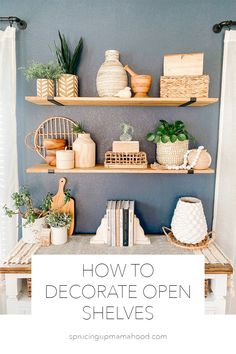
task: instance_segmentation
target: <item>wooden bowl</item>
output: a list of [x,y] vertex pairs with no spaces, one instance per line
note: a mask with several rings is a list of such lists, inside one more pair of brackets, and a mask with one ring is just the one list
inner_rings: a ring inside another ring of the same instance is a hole
[[152,77],[149,75],[137,75],[131,77],[131,87],[134,93],[135,93],[134,97],[147,97],[147,93],[149,92],[151,85],[152,81]]
[[54,150],[63,149],[65,148],[67,144],[65,139],[43,139],[43,147],[47,150]]

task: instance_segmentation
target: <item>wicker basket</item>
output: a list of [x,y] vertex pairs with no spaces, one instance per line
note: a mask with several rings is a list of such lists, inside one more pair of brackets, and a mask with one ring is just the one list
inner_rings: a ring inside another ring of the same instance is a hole
[[160,97],[165,98],[187,98],[185,97],[207,98],[209,89],[209,75],[198,75],[196,76],[161,76],[160,81]]
[[27,293],[28,297],[31,297],[32,295],[32,278],[27,278]]
[[177,141],[174,143],[169,142],[165,143],[161,142],[157,143],[157,151],[156,155],[157,159],[157,162],[162,165],[181,165],[183,162],[185,153],[187,152],[189,143],[189,139],[184,141]]
[[147,160],[146,153],[144,152],[136,152],[132,153],[124,152],[113,152],[109,151],[105,153],[105,160],[104,165],[105,167],[114,168],[147,168]]

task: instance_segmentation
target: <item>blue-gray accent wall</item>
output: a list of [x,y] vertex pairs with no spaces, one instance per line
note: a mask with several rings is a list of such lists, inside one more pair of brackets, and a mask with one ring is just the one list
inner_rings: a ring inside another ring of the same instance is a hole
[[[136,72],[152,74],[153,80],[150,96],[159,96],[159,78],[162,73],[163,55],[169,53],[205,52],[203,72],[210,75],[210,97],[219,97],[222,61],[223,39],[224,30],[221,34],[214,34],[211,29],[214,24],[223,20],[236,18],[236,2],[232,0],[219,1],[209,0],[69,0],[34,1],[29,0],[1,0],[1,16],[15,15],[27,21],[29,27],[24,31],[17,31],[17,67],[26,66],[32,59],[45,62],[53,58],[52,49],[58,36],[58,28],[74,45],[82,35],[85,44],[79,72],[80,96],[96,96],[96,74],[104,59],[104,52],[108,49],[118,49],[121,54],[121,62],[129,64]],[[145,134],[154,128],[159,119],[173,120],[178,119],[185,121],[189,130],[196,138],[196,145],[203,144],[213,156],[213,167],[215,167],[217,151],[219,104],[198,108],[150,107],[64,107],[37,106],[24,101],[25,95],[36,95],[35,82],[27,82],[24,78],[22,72],[17,71],[17,114],[19,171],[20,184],[29,186],[37,202],[48,191],[55,193],[60,175],[34,174],[26,174],[25,170],[28,166],[42,162],[37,154],[27,149],[24,144],[25,134],[32,131],[48,116],[60,115],[84,122],[85,128],[90,132],[97,145],[97,161],[103,163],[104,153],[111,148],[112,142],[120,136],[119,124],[123,121],[129,121],[135,128],[134,138],[140,141],[141,149],[147,152],[149,162],[155,161],[155,146],[145,141]],[[209,227],[211,229],[215,175],[159,175],[133,174],[83,175],[67,174],[68,186],[76,200],[77,219],[76,224],[76,232],[85,233],[94,233],[105,211],[105,207],[107,199],[136,199],[136,212],[146,233],[160,233],[162,225],[169,225],[177,201],[180,196],[195,196],[202,199]]]

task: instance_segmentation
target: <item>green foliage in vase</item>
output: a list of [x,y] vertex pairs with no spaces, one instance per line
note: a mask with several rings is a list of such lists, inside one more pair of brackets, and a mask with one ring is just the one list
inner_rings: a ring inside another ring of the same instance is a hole
[[55,48],[57,60],[59,65],[63,68],[65,73],[67,74],[71,74],[76,75],[77,71],[80,61],[83,48],[83,41],[82,36],[80,39],[78,43],[73,52],[70,49],[67,41],[64,35],[59,32],[61,31],[58,31],[59,39],[60,43],[58,47],[55,42]]
[[[4,205],[3,210],[4,208],[5,213],[8,217],[12,217],[15,215],[19,215],[26,220],[24,226],[28,224],[34,223],[36,219],[43,217],[49,214],[52,204],[52,194],[48,192],[44,198],[42,199],[42,203],[40,208],[34,207],[33,202],[31,195],[29,191],[26,187],[21,187],[19,192],[14,192],[11,197],[13,202],[12,208],[7,207],[9,206]],[[65,195],[64,202],[67,203],[71,198],[70,188],[64,190]]]
[[69,228],[72,220],[71,214],[63,213],[52,211],[53,212],[49,212],[45,219],[47,226],[48,224],[51,228],[52,227],[58,228],[65,227]]
[[154,143],[158,143],[160,142],[165,143],[169,142],[174,143],[177,141],[182,141],[189,140],[190,138],[194,139],[193,138],[186,129],[185,124],[181,121],[179,120],[172,123],[168,123],[168,122],[164,120],[160,120],[154,132],[149,132],[146,137],[147,140]]
[[83,123],[77,122],[76,121],[75,125],[73,125],[72,129],[74,133],[78,134],[82,134],[86,132],[85,131],[82,124]]
[[51,62],[47,63],[49,64],[45,64],[33,61],[28,67],[24,68],[22,68],[25,76],[27,80],[42,79],[56,80],[57,79],[65,72],[63,68],[58,64]]

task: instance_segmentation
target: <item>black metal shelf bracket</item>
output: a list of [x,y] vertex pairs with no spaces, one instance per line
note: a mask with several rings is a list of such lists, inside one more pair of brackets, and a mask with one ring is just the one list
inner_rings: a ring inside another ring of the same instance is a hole
[[194,174],[194,169],[191,169],[187,171],[187,174]]
[[52,96],[47,96],[47,101],[55,105],[61,106],[65,106],[63,104],[55,100],[56,99]]
[[55,170],[53,169],[48,169],[48,174],[55,174]]
[[197,98],[195,97],[191,97],[190,100],[178,106],[181,107],[185,107],[189,106],[197,101]]

